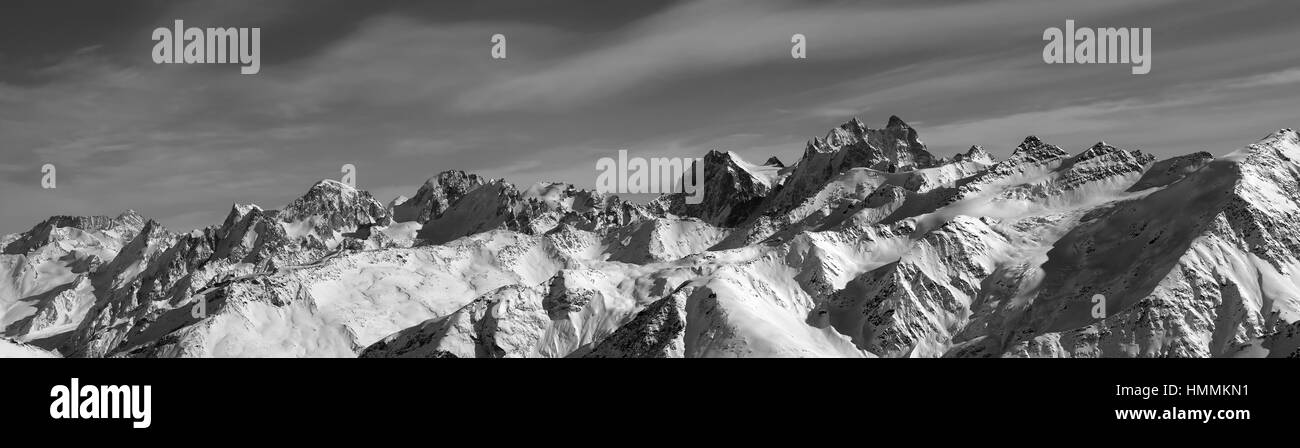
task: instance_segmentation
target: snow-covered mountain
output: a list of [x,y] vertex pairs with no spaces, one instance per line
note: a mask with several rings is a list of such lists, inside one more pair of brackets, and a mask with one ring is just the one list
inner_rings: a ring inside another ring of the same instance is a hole
[[1219,158],[1203,152],[1161,160],[1140,151],[1099,143],[1073,154],[1030,135],[1001,161],[979,146],[947,158],[930,153],[914,128],[893,116],[883,129],[872,129],[855,119],[808,143],[801,158],[788,166],[775,158],[756,165],[729,151],[704,155],[704,202],[688,205],[678,193],[642,205],[559,182],[522,186],[459,171],[439,173],[406,197],[385,203],[343,183],[322,180],[293,202],[275,210],[236,204],[218,226],[177,234],[131,211],[117,217],[55,217],[0,241],[0,356],[131,357],[1220,357],[1300,356],[1300,135],[1287,128]]

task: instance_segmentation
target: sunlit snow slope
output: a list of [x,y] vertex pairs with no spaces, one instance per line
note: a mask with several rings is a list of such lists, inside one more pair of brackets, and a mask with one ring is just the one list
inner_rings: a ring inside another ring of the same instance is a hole
[[458,171],[438,173],[407,196],[385,203],[341,182],[322,181],[279,210],[236,204],[222,224],[177,234],[131,212],[118,217],[54,217],[23,233],[0,238],[0,356],[157,357],[1300,357],[1300,135],[1287,128],[1218,158],[1205,152],[1163,160],[1102,142],[1074,153],[1030,136],[1000,161],[979,146],[946,159],[928,152],[917,131],[895,116],[877,130],[855,119],[808,143],[799,161],[751,163],[733,152],[714,151],[704,156],[704,202],[689,205],[679,193],[641,205],[555,181],[523,187]]

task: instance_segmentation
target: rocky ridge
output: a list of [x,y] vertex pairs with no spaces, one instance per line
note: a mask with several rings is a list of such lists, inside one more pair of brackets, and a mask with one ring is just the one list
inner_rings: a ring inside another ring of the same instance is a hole
[[1300,220],[1300,136],[1287,128],[1221,158],[1204,152],[1165,160],[1101,142],[1074,154],[1031,135],[1000,161],[979,146],[945,159],[930,154],[915,129],[893,116],[883,129],[871,129],[855,119],[808,143],[800,160],[788,166],[773,158],[757,166],[728,151],[706,154],[704,202],[695,206],[672,194],[644,206],[558,182],[522,187],[455,170],[432,177],[411,196],[383,204],[364,192],[334,181],[322,181],[279,210],[236,204],[221,224],[179,235],[130,211],[118,217],[56,217],[0,241],[5,282],[0,285],[0,323],[13,353],[52,353],[74,357],[335,356],[392,357],[643,357],[823,356],[844,357],[1204,357],[1295,356],[1295,328],[1300,319],[1300,235],[1291,230]]

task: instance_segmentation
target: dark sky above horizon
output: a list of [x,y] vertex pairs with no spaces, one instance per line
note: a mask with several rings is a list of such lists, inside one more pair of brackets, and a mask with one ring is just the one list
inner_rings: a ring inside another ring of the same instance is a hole
[[[1283,0],[1038,1],[1034,0],[793,2],[764,0],[594,2],[580,1],[86,1],[9,1],[0,6],[0,234],[24,231],[51,214],[112,215],[132,208],[178,232],[219,223],[234,202],[280,208],[321,178],[339,178],[341,164],[356,164],[358,183],[382,201],[412,193],[427,178],[447,169],[460,169],[523,184],[549,180],[594,186],[594,161],[622,149],[644,157],[697,157],[712,149],[731,150],[758,164],[773,154],[793,163],[807,141],[856,116],[871,126],[883,126],[891,114],[908,121],[934,153],[946,156],[978,143],[1001,158],[1030,133],[1075,153],[1100,140],[1166,157],[1201,150],[1222,155],[1283,127],[1300,127],[1300,4]],[[262,27],[262,69],[259,75],[240,75],[237,66],[157,65],[151,61],[152,31],[177,19],[193,26]],[[1063,26],[1068,18],[1085,27],[1152,27],[1152,69],[1148,75],[1132,75],[1127,64],[1049,65],[1042,62],[1043,29]],[[42,190],[40,167],[47,162],[58,166],[58,189]],[[790,59],[790,35],[807,35],[808,59]],[[508,59],[490,59],[491,35],[507,35]]]

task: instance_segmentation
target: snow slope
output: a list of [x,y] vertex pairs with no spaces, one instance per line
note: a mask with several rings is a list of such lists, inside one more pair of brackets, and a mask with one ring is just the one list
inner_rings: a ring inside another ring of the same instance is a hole
[[930,154],[915,129],[893,116],[883,129],[871,129],[855,119],[810,142],[798,163],[748,163],[733,152],[714,151],[704,156],[704,202],[691,205],[671,193],[643,206],[560,183],[519,186],[453,170],[432,177],[408,198],[382,205],[366,192],[325,180],[279,210],[236,204],[222,224],[177,235],[131,212],[117,218],[56,217],[22,234],[0,237],[0,319],[4,353],[147,357],[1296,357],[1300,307],[1300,138],[1288,128],[1222,157],[1199,153],[1164,160],[1102,142],[1074,153],[1030,136],[999,161],[979,146],[945,159]]
[[60,358],[58,354],[20,343],[0,338],[0,358]]

